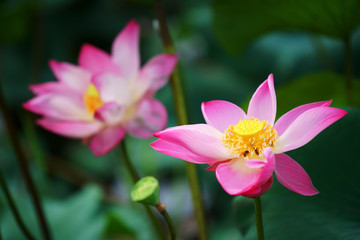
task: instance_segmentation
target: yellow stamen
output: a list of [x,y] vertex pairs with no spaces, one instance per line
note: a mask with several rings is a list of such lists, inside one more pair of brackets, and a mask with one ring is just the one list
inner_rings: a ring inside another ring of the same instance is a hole
[[247,119],[241,120],[234,126],[232,125],[227,128],[223,136],[222,141],[225,147],[229,149],[231,153],[238,155],[238,157],[242,156],[252,158],[250,157],[262,156],[264,148],[269,147],[273,147],[277,140],[277,133],[275,129],[266,121],[260,121],[255,118],[250,118],[248,121]]
[[83,97],[85,106],[89,112],[89,113],[94,114],[97,109],[103,106],[104,103],[103,102],[100,97],[100,95],[96,87],[92,84],[90,84],[85,93]]

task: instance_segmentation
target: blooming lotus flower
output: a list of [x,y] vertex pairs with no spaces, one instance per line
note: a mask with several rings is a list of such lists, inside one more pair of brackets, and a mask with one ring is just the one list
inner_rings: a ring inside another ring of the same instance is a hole
[[217,179],[225,191],[231,195],[240,195],[252,198],[256,198],[262,195],[271,187],[273,180],[273,172],[280,183],[289,189],[303,195],[314,195],[318,193],[304,169],[295,161],[284,153],[302,146],[307,143],[323,130],[346,114],[344,110],[329,107],[332,101],[316,102],[297,107],[280,117],[274,125],[276,113],[276,98],[272,74],[260,85],[250,100],[247,114],[239,107],[229,102],[217,100],[202,103],[202,112],[207,124],[186,125],[168,128],[153,135],[159,138],[151,144],[154,149],[165,154],[179,158],[189,162],[200,164],[209,164],[210,166],[207,170],[215,172]]
[[43,115],[38,124],[50,131],[64,136],[83,139],[89,142],[89,147],[97,157],[105,154],[117,145],[123,138],[126,132],[140,138],[149,138],[155,132],[164,128],[167,123],[167,112],[163,105],[153,97],[155,92],[160,88],[165,85],[177,61],[177,56],[164,54],[157,55],[140,68],[139,43],[139,25],[134,21],[130,21],[113,42],[111,55],[87,43],[82,47],[79,58],[79,66],[64,62],[50,61],[50,66],[58,81],[31,85],[30,89],[36,96],[24,104],[25,108],[35,113]]

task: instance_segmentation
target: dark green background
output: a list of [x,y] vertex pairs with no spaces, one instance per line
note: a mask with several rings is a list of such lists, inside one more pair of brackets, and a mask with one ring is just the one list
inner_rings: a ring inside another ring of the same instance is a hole
[[[187,96],[187,105],[191,123],[204,122],[200,108],[201,102],[216,99],[231,101],[245,108],[255,89],[270,73],[274,74],[278,105],[278,117],[299,104],[333,99],[333,106],[347,110],[348,114],[305,146],[288,153],[305,168],[320,194],[312,197],[301,196],[283,187],[275,180],[272,188],[262,198],[266,239],[333,240],[360,239],[360,158],[357,151],[360,145],[360,86],[359,82],[360,70],[360,0],[258,0],[246,1],[230,0],[198,1],[185,0],[181,1],[169,0],[165,2],[169,25],[180,59],[179,64]],[[33,96],[28,89],[29,84],[55,80],[47,64],[51,58],[76,64],[79,51],[83,43],[90,43],[109,52],[113,40],[130,19],[136,19],[141,26],[141,49],[142,63],[163,51],[158,33],[154,26],[153,2],[149,0],[45,0],[41,1],[6,0],[0,2],[0,79],[3,93],[12,112],[22,145],[30,161],[30,168],[42,197],[54,237],[58,240],[127,239],[152,240],[157,239],[147,221],[142,208],[129,200],[130,179],[122,161],[121,151],[117,148],[104,157],[96,158],[81,141],[68,139],[48,132],[33,124],[38,117],[25,111],[21,105]],[[141,175],[152,175],[160,179],[161,199],[174,219],[180,239],[196,239],[196,229],[183,161],[156,152],[148,146],[155,139],[141,140],[128,136],[126,140],[129,152]],[[252,200],[227,195],[217,182],[214,174],[203,170],[207,166],[198,166],[211,240],[256,239]],[[0,120],[0,165],[27,225],[36,236],[40,237],[38,225],[3,122]],[[0,230],[5,240],[19,240],[23,238],[10,212],[5,197],[0,197]],[[157,97],[164,103],[169,113],[169,126],[176,125],[175,115],[170,86],[166,86],[157,93]],[[350,43],[352,89],[346,89],[345,40]]]

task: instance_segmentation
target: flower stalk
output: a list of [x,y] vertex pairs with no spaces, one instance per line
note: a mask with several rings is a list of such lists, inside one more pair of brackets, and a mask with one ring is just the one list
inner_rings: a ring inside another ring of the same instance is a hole
[[[133,165],[130,160],[126,147],[125,140],[123,140],[120,145],[121,145],[121,149],[123,154],[123,157],[126,167],[128,170],[131,176],[132,182],[135,183],[140,179],[140,178]],[[160,236],[162,240],[164,240],[167,238],[166,237],[159,223],[151,209],[150,206],[144,205],[146,211],[152,223],[154,228],[159,236]]]
[[256,221],[257,230],[258,240],[264,240],[264,233],[263,226],[262,213],[261,202],[260,197],[256,198],[254,200],[255,209]]
[[[8,188],[5,180],[1,172],[0,173],[0,184],[3,190],[5,196],[7,200],[11,210],[18,225],[23,233],[26,237],[27,239],[31,240],[35,240],[35,239],[30,232],[23,221],[21,217],[13,199]],[[1,235],[0,238],[1,240]]]
[[[199,239],[202,240],[208,239],[207,229],[206,224],[201,194],[195,165],[192,163],[186,162],[185,165],[189,184],[192,195],[192,199],[194,207],[195,215],[199,233]],[[170,78],[170,82],[173,94],[175,105],[178,124],[183,125],[188,124],[188,121],[184,94],[181,80],[178,67],[176,66]],[[160,33],[162,41],[164,46],[165,52],[170,54],[175,52],[175,48],[172,42],[168,28],[164,10],[162,4],[162,0],[154,0],[154,6],[155,12],[160,28]]]
[[32,200],[38,220],[41,226],[42,232],[44,239],[48,240],[52,239],[48,225],[44,213],[39,196],[36,189],[27,166],[27,160],[24,153],[21,148],[20,145],[12,118],[9,111],[4,99],[1,88],[0,86],[0,109],[4,118],[6,124],[9,137],[14,148],[17,156],[19,166],[22,173],[24,177],[27,188],[31,196]]
[[176,233],[175,229],[174,224],[166,209],[166,206],[164,204],[160,203],[159,203],[155,206],[158,211],[164,218],[168,226],[170,233],[170,238],[171,240],[175,240],[176,238]]

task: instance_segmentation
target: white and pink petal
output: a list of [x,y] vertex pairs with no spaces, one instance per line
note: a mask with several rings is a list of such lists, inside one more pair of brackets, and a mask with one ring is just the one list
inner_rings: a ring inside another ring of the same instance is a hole
[[126,26],[118,35],[115,39],[112,46],[112,57],[119,66],[121,71],[126,79],[135,80],[137,76],[140,66],[139,46],[140,30],[139,26],[135,20],[131,20]]
[[155,99],[149,98],[141,101],[138,107],[135,115],[126,125],[127,132],[130,134],[140,138],[151,138],[155,132],[159,131],[165,128],[167,121],[167,112],[165,108],[161,102]]
[[298,117],[303,113],[311,109],[318,107],[329,107],[332,101],[324,101],[320,102],[316,102],[299,106],[291,110],[279,118],[274,125],[274,127],[276,130],[278,134],[278,136],[281,136],[286,129],[288,128],[291,123],[295,121],[297,117]]
[[223,134],[227,128],[231,125],[235,125],[242,119],[246,118],[245,112],[239,107],[233,103],[221,100],[215,100],[207,102],[203,102],[201,106],[202,113],[204,117],[207,124],[217,129]]
[[304,145],[310,141],[318,134],[326,128],[347,114],[347,112],[341,109],[328,107],[317,107],[306,111],[299,115],[286,129],[283,133],[278,139],[278,142],[274,150],[275,153],[281,153],[295,149],[300,147]]
[[38,124],[44,128],[50,131],[63,136],[74,138],[86,138],[94,134],[99,131],[102,127],[103,126],[100,122],[96,121],[91,122],[71,121],[61,121],[53,119],[48,118],[44,118],[37,121]]
[[66,85],[73,90],[78,92],[81,93],[85,92],[87,88],[90,83],[91,73],[86,70],[82,68],[69,63],[63,62],[59,62],[54,60],[50,60],[49,63],[51,69],[55,76],[58,80]]
[[95,86],[98,91],[103,102],[115,102],[120,105],[127,106],[131,104],[133,100],[132,93],[127,83],[124,78],[119,75],[114,74],[109,72],[102,73],[96,74],[92,77],[92,82]]
[[204,124],[195,124],[193,125],[185,125],[174,127],[168,128],[163,131],[158,132],[153,135],[159,138],[166,140],[170,142],[181,146],[194,154],[207,158],[221,160],[226,160],[231,158],[232,156],[224,146],[221,141],[222,134],[216,129],[208,125]]
[[170,76],[176,65],[178,58],[176,54],[168,55],[170,54],[161,54],[156,56],[151,59],[142,67],[140,71],[136,88],[140,95],[146,92],[149,97],[157,90],[162,87],[167,83]]
[[270,125],[273,125],[275,120],[276,114],[276,96],[274,86],[273,76],[271,73],[266,80],[259,86],[253,95],[250,101],[248,108],[247,116],[248,118],[252,117],[256,118],[261,121],[262,120],[268,121]]
[[100,156],[104,155],[110,151],[119,144],[122,139],[124,138],[125,134],[125,129],[120,126],[116,126],[118,127],[107,127],[98,132],[97,134],[92,137],[91,138],[89,142],[89,147],[95,156]]
[[79,59],[79,65],[93,74],[99,73],[102,72],[110,72],[112,73],[121,75],[120,67],[115,63],[109,54],[98,48],[89,44],[84,44],[80,52]]
[[50,93],[38,95],[22,105],[24,108],[35,113],[43,115],[52,118],[60,120],[69,121],[89,121],[93,118],[85,108],[84,106],[82,97],[70,91],[66,93]]

